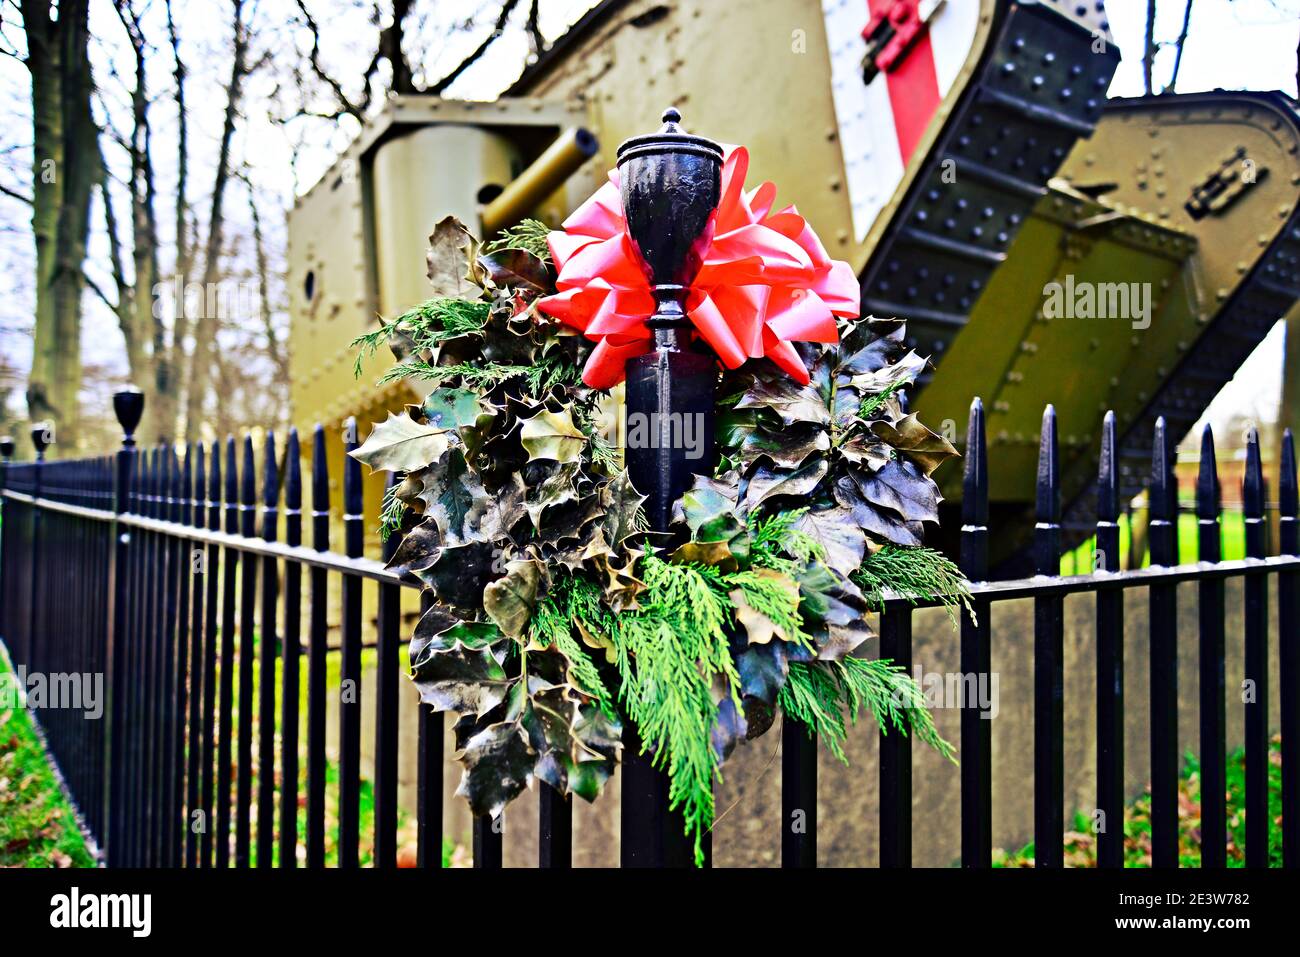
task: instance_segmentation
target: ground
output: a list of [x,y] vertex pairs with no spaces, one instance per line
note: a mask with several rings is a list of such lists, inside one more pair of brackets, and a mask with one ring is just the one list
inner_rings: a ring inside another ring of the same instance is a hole
[[[23,708],[1,708],[0,713],[0,867],[94,867],[96,863],[87,846],[70,805],[56,781],[29,713]],[[8,658],[0,651],[0,674],[10,674]]]

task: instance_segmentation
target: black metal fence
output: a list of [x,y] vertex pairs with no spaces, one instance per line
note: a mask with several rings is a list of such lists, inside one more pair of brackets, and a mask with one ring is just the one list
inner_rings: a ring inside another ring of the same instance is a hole
[[[259,484],[252,440],[137,451],[130,433],[139,416],[137,393],[116,398],[128,436],[112,458],[3,465],[0,634],[15,665],[46,674],[103,673],[108,694],[104,720],[88,722],[77,709],[36,709],[51,750],[110,866],[295,866],[302,842],[308,867],[326,865],[326,799],[337,802],[337,865],[360,864],[362,712],[374,713],[373,864],[395,867],[398,851],[398,696],[402,629],[400,589],[416,585],[363,554],[362,478],[355,460],[343,459],[343,552],[331,551],[328,461],[322,429],[311,437],[311,544],[303,544],[303,479],[297,433],[291,432],[282,454],[268,435]],[[1295,451],[1288,431],[1279,481],[1280,555],[1266,556],[1265,488],[1257,436],[1250,436],[1244,488],[1248,558],[1220,561],[1219,492],[1211,433],[1204,433],[1197,497],[1199,562],[1176,566],[1177,501],[1171,436],[1157,426],[1151,477],[1150,568],[1119,572],[1119,494],[1115,416],[1105,419],[1097,500],[1097,572],[1060,577],[1060,503],[1055,412],[1044,415],[1038,472],[1034,578],[988,582],[988,467],[983,408],[973,402],[966,446],[960,565],[971,580],[976,619],[961,621],[960,668],[968,676],[990,672],[993,603],[1030,597],[1034,603],[1034,841],[1037,866],[1061,867],[1064,847],[1063,602],[1066,595],[1091,592],[1096,598],[1097,807],[1109,822],[1124,820],[1124,591],[1147,588],[1150,600],[1150,726],[1152,858],[1156,867],[1178,867],[1177,585],[1198,583],[1203,865],[1226,864],[1224,642],[1244,642],[1246,680],[1254,684],[1246,709],[1246,865],[1268,864],[1268,596],[1275,578],[1279,628],[1284,862],[1300,865],[1300,636],[1297,619],[1300,550]],[[979,707],[965,706],[960,724],[962,863],[987,868],[992,858],[991,728]],[[814,866],[817,859],[817,746],[789,722],[782,730],[783,865]],[[881,737],[879,800],[882,867],[911,863],[911,744],[892,733]],[[417,863],[437,868],[442,858],[444,731],[441,715],[419,709]],[[540,865],[563,868],[571,862],[571,806],[541,784]],[[912,601],[888,595],[881,617],[880,656],[911,669]],[[334,578],[342,581],[338,678],[328,677],[327,610]],[[501,831],[481,818],[474,824],[474,865],[501,866]],[[1224,584],[1232,576],[1244,580],[1244,633],[1226,634]],[[663,819],[662,809],[637,809],[624,800],[624,843],[645,845],[645,821]],[[361,698],[363,632],[373,628],[376,657],[373,703]],[[1099,864],[1123,866],[1123,827],[1099,834]],[[338,776],[327,773],[326,720],[328,708],[338,708]],[[378,589],[374,626],[363,619],[363,588]],[[300,708],[299,672],[306,655],[306,704]],[[300,795],[299,748],[306,754],[305,795]]]

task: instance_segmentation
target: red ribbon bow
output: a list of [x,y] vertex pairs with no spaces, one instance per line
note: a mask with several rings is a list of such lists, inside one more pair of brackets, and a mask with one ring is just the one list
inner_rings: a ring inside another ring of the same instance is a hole
[[[802,384],[810,381],[792,341],[831,343],[839,341],[835,317],[858,318],[860,296],[857,278],[848,263],[830,258],[809,224],[791,205],[772,214],[776,188],[768,181],[747,194],[743,189],[749,154],[742,146],[728,150],[721,177],[722,195],[717,212],[714,234],[685,305],[696,332],[710,345],[726,368],[737,368],[748,359],[766,356]],[[611,170],[608,182],[563,222],[563,230],[549,233],[548,244],[558,271],[557,294],[538,300],[539,309],[597,341],[584,369],[583,380],[589,387],[606,389],[623,380],[625,360],[648,352],[652,335],[644,321],[654,312],[655,302],[627,231],[621,203],[617,170]]]

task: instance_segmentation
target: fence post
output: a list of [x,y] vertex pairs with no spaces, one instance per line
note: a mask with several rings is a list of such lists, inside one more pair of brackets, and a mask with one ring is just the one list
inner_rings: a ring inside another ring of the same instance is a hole
[[[1300,868],[1300,637],[1296,634],[1300,620],[1300,573],[1290,571],[1279,574],[1278,597],[1280,680],[1280,704],[1282,747],[1282,794],[1283,866],[1289,868]],[[1280,520],[1279,524],[1280,554],[1287,556],[1300,555],[1300,490],[1297,486],[1296,458],[1293,432],[1287,428],[1284,433],[1279,482]]]
[[[1176,584],[1151,585],[1149,590],[1151,793],[1152,867],[1175,869],[1178,865],[1178,716]],[[1174,475],[1174,450],[1165,419],[1162,415],[1156,420],[1151,474],[1148,539],[1151,565],[1170,566],[1177,564],[1177,487]]]
[[[1063,606],[1061,596],[1048,594],[1034,597],[1034,790],[1035,866],[1058,868],[1063,866],[1064,804],[1063,748],[1064,734],[1063,705]],[[1057,577],[1060,566],[1060,485],[1057,417],[1054,407],[1049,404],[1043,414],[1036,486],[1036,524],[1034,536],[1035,570],[1038,576]]]
[[[39,604],[40,570],[40,536],[41,512],[39,504],[32,504],[32,518],[30,604],[22,658],[20,663],[32,669]],[[47,423],[35,423],[31,428],[30,434],[35,451],[32,493],[33,499],[40,500],[46,449],[52,443],[53,437]]]
[[[121,733],[125,719],[126,698],[123,693],[125,662],[121,645],[126,626],[128,576],[125,571],[131,542],[129,533],[123,530],[115,517],[112,527],[112,546],[109,572],[107,621],[109,625],[105,658],[108,675],[106,709],[108,724],[104,738],[105,758],[104,792],[108,866],[118,866],[124,861],[122,804],[124,781],[124,740]],[[113,487],[113,511],[117,517],[129,510],[129,497],[136,453],[135,431],[143,412],[144,396],[138,389],[130,388],[113,394],[114,413],[123,431],[122,446],[116,454]]]
[[[962,701],[960,724],[961,760],[961,858],[963,867],[985,869],[991,866],[992,831],[991,826],[991,722],[986,711],[975,702]],[[970,581],[979,582],[988,576],[988,469],[985,416],[982,400],[977,396],[972,402],[969,413],[964,465],[960,549],[960,568]],[[991,660],[989,602],[976,598],[973,604],[975,619],[962,614],[960,624],[960,669],[966,680],[991,681]]]
[[[1244,584],[1244,669],[1245,753],[1246,866],[1251,869],[1268,867],[1271,824],[1268,807],[1268,624],[1268,574],[1261,570],[1246,573]],[[1243,506],[1245,515],[1246,555],[1248,559],[1265,559],[1267,525],[1264,516],[1265,487],[1257,431],[1252,427],[1248,433],[1245,475],[1243,479]]]
[[[646,511],[652,531],[668,531],[673,502],[688,488],[694,474],[712,472],[711,454],[690,460],[680,442],[673,442],[673,423],[688,417],[701,424],[706,448],[712,450],[714,399],[717,371],[715,357],[687,350],[685,331],[690,325],[685,312],[685,300],[709,237],[711,218],[720,200],[722,151],[716,143],[682,132],[678,110],[670,108],[663,113],[664,126],[656,133],[626,141],[618,150],[623,208],[633,243],[646,268],[656,303],[655,313],[645,321],[654,336],[651,351],[626,363],[626,406],[629,422],[638,415],[651,424],[655,439],[649,448],[627,448],[625,461],[635,487],[648,497]],[[690,843],[681,814],[669,811],[667,774],[651,766],[651,754],[641,754],[642,741],[629,724],[625,742],[622,789],[622,862],[624,866],[687,866],[691,859]]]
[[[1122,868],[1124,851],[1124,617],[1124,595],[1121,589],[1098,589],[1096,594],[1097,740],[1097,809],[1100,813],[1100,830],[1098,834],[1098,867]],[[1093,558],[1093,573],[1114,574],[1120,572],[1120,483],[1116,416],[1111,409],[1104,416],[1098,479],[1097,504],[1096,552]]]
[[[1206,868],[1226,867],[1226,753],[1224,584],[1222,579],[1205,578],[1198,585],[1199,651],[1201,811],[1201,867]],[[1198,561],[1218,564],[1222,559],[1220,518],[1221,499],[1212,429],[1206,424],[1202,434],[1196,501],[1198,528]]]

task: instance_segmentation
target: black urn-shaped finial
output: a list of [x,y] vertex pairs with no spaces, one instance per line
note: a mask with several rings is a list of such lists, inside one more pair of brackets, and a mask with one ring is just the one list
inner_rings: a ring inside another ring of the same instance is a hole
[[144,405],[144,394],[134,386],[129,386],[113,395],[113,403],[115,414],[124,433],[123,446],[129,448],[135,445],[134,433],[142,417]]
[[660,345],[675,345],[673,329],[686,323],[684,299],[702,263],[703,255],[712,238],[716,211],[721,197],[722,148],[707,138],[687,134],[681,129],[679,111],[671,107],[662,114],[664,125],[658,132],[628,139],[617,150],[622,203],[629,233],[655,295],[656,311],[648,321]]
[[48,422],[37,422],[32,425],[30,432],[32,442],[35,449],[37,462],[44,459],[46,450],[54,441],[53,429]]

